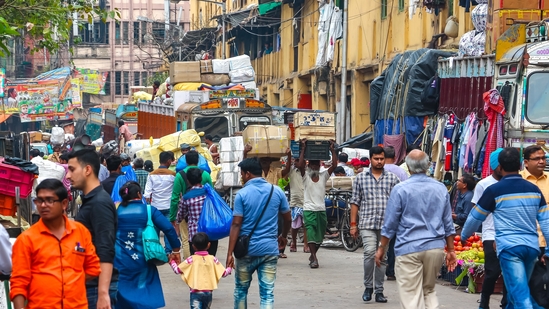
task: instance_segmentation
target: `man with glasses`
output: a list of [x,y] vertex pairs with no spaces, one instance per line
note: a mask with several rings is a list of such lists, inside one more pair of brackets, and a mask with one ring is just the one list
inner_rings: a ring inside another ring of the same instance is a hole
[[[526,148],[525,148],[523,153],[525,169],[520,172],[520,175],[526,180],[537,186],[542,193],[546,201],[549,199],[549,173],[545,172],[546,162],[546,154],[540,145],[532,145]],[[545,252],[546,242],[538,223],[537,229],[539,238],[539,245],[542,256]]]
[[14,304],[14,308],[88,308],[88,302],[86,296],[86,281],[98,276],[101,272],[99,259],[96,254],[91,235],[85,226],[75,221],[69,220],[65,213],[68,203],[68,193],[61,181],[54,179],[46,179],[39,184],[36,189],[36,198],[33,200],[41,219],[18,237],[13,248],[13,269],[10,282],[11,286],[10,298]]

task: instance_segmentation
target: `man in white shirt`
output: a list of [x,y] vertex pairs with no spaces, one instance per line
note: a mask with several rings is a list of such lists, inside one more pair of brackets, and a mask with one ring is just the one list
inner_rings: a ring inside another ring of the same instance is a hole
[[343,152],[339,154],[338,159],[339,162],[338,165],[339,166],[343,167],[346,173],[346,176],[355,176],[355,174],[354,169],[348,166],[347,163],[349,159],[348,154]]
[[12,262],[11,258],[12,252],[12,245],[9,239],[9,236],[6,229],[0,223],[0,275],[10,275],[12,270]]
[[[494,291],[495,284],[501,273],[501,269],[495,248],[495,228],[492,214],[489,214],[485,221],[482,224],[482,236],[485,258],[485,277],[483,283],[479,308],[489,308],[489,300]],[[504,149],[500,148],[490,154],[489,162],[490,166],[493,171],[492,175],[478,182],[475,188],[473,197],[471,201],[474,205],[478,202],[485,190],[490,186],[496,183],[502,178],[501,171],[498,160],[498,155]],[[506,308],[507,300],[505,286],[504,287],[504,296],[501,301],[502,308]]]
[[[169,169],[172,163],[175,159],[173,152],[169,151],[162,151],[159,156],[160,165],[158,169],[155,170],[148,175],[144,195],[147,201],[150,205],[156,207],[169,221],[170,217],[170,209],[173,187],[176,174],[175,172]],[[165,235],[165,249],[167,254],[172,253],[172,249]]]
[[306,140],[302,140],[300,157],[297,166],[303,176],[304,184],[303,217],[305,221],[305,226],[307,230],[308,246],[311,254],[309,258],[311,268],[319,268],[317,256],[317,252],[323,241],[327,225],[327,219],[325,203],[325,187],[328,180],[337,166],[337,154],[334,146],[334,142],[330,140],[330,148],[332,155],[332,163],[329,169],[325,171],[320,172],[320,160],[309,160],[308,168],[306,168],[306,158],[304,157],[306,146]]
[[[286,178],[289,177],[290,187],[290,202],[292,221],[291,231],[292,239],[290,246],[290,252],[297,252],[297,236],[298,230],[302,227],[304,222],[303,217],[304,184],[304,180],[299,169],[295,166],[298,166],[298,160],[292,165],[292,156],[291,151],[289,148],[286,153],[288,158],[285,168],[282,171],[282,178]],[[306,253],[310,253],[308,246],[306,229],[304,229],[303,250]]]

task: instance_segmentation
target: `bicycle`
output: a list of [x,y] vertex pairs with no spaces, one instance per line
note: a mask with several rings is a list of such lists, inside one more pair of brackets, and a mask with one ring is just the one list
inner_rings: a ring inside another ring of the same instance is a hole
[[[350,200],[352,195],[352,191],[348,191],[332,189],[327,192],[327,199],[332,201],[332,207],[336,209],[336,217],[335,226],[339,234],[339,237],[344,247],[347,251],[352,252],[356,251],[358,248],[362,246],[362,239],[359,237],[355,239],[350,234],[350,221],[351,213]],[[343,206],[340,205],[343,203]]]

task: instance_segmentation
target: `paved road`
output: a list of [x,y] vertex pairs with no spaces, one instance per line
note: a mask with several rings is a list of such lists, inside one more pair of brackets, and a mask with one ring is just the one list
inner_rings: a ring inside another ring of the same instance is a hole
[[[298,247],[298,252],[294,253],[287,252],[288,258],[279,260],[277,278],[275,290],[275,308],[400,308],[396,283],[392,281],[385,283],[385,295],[390,301],[386,304],[380,304],[373,302],[366,303],[362,301],[361,296],[363,292],[362,277],[362,252],[360,248],[357,252],[349,253],[343,249],[321,248],[319,255],[320,269],[312,269],[308,268],[308,254],[302,253],[302,247]],[[189,308],[189,295],[188,288],[179,276],[175,275],[169,266],[162,266],[160,270],[166,301],[166,308],[172,309]],[[465,293],[463,287],[458,290],[453,286],[441,281],[437,288],[438,297],[442,308],[478,308],[479,295]],[[234,274],[221,280],[219,287],[214,293],[212,308],[228,309],[233,307]],[[248,308],[259,308],[259,301],[257,277],[254,275],[248,298]],[[227,240],[220,242],[218,254],[223,264],[225,261]],[[492,307],[498,307],[501,296],[496,294],[492,299]]]

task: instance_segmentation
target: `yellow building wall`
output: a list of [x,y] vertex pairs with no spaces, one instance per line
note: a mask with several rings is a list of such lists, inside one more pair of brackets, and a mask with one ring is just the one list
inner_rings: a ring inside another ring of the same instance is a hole
[[[399,7],[399,1],[387,0],[387,15],[382,17],[381,0],[366,1],[362,0],[348,0],[347,93],[350,97],[351,107],[350,111],[351,137],[371,129],[370,123],[369,92],[370,84],[390,62],[394,56],[405,51],[427,47],[435,34],[443,32],[449,15],[448,7],[437,15],[427,12],[425,8],[418,8],[410,19],[409,12],[409,0],[404,0],[404,7]],[[315,67],[318,44],[318,34],[319,6],[318,0],[305,0],[301,11],[296,15],[296,9],[282,3],[279,32],[281,39],[280,50],[264,57],[252,61],[257,75],[257,82],[263,98],[271,105],[297,108],[300,94],[307,93],[313,96],[313,109],[336,111],[336,106],[340,100],[342,40],[337,40],[329,78],[320,78]],[[469,13],[458,5],[459,1],[453,0],[453,12],[459,24],[459,36],[473,29]],[[240,10],[253,3],[258,4],[258,0],[227,0],[228,12]],[[294,68],[295,53],[294,48],[294,15],[301,20],[297,58],[298,69]],[[441,48],[457,48],[460,37],[443,41],[437,40],[437,47],[442,43]],[[205,5],[195,0],[191,0],[191,16],[196,15],[195,10]],[[216,50],[219,58],[221,49],[220,42]]]

